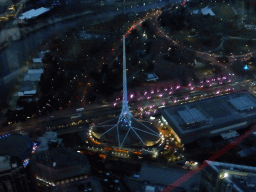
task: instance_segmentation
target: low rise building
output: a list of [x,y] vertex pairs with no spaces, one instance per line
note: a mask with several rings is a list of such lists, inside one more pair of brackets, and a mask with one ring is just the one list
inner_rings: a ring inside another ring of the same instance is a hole
[[50,50],[45,50],[47,51],[42,51],[36,56],[38,57],[33,58],[33,62],[36,63],[42,63],[42,60],[45,54],[50,52],[48,51]]
[[249,166],[232,164],[213,161],[205,161],[205,167],[202,171],[202,176],[200,184],[200,188],[205,192],[254,192],[256,188],[256,168],[254,167]]
[[[200,138],[208,138],[220,135],[228,132],[237,130],[248,127],[255,123],[256,111],[256,98],[252,95],[246,91],[241,91],[243,92],[228,94],[230,95],[217,96],[213,98],[206,99],[197,101],[194,102],[163,109],[161,112],[162,116],[161,117],[163,122],[167,125],[178,142],[185,144],[198,140]],[[238,136],[237,132],[236,134],[231,135]],[[225,138],[225,135],[222,136]]]
[[39,145],[36,151],[37,152],[41,151],[45,151],[49,149],[51,144],[56,143],[57,146],[61,144],[62,140],[63,139],[57,138],[57,132],[45,132],[44,136],[43,137],[39,137],[38,139]]
[[28,184],[27,178],[25,173],[24,168],[20,159],[14,156],[5,155],[1,155],[3,156],[0,156],[0,191],[3,192],[29,192],[30,190]]
[[[193,186],[198,185],[201,178],[201,172],[199,172],[195,174],[190,177],[190,175],[189,171],[183,169],[175,168],[170,168],[155,166],[150,165],[146,164],[143,164],[140,171],[139,176],[139,180],[146,181],[150,187],[144,189],[152,190],[153,188],[151,187],[162,189],[166,188],[168,186],[173,189],[173,191],[181,192],[182,191],[192,191]],[[179,179],[183,177],[186,178],[186,176],[189,176],[187,180],[184,180],[180,185],[176,185],[175,182]]]
[[32,152],[34,145],[33,141],[27,136],[26,135],[16,134],[8,134],[4,135],[1,135],[0,138],[0,155],[6,155],[15,156],[21,159],[21,161],[26,161],[32,153]]
[[70,149],[63,147],[59,147],[57,148],[52,148],[48,150],[44,151],[39,151],[34,154],[31,158],[30,169],[31,174],[34,175],[35,184],[40,188],[45,191],[69,191],[69,189],[73,188],[79,183],[84,182],[88,179],[88,174],[90,171],[90,165],[85,156]]
[[207,6],[201,9],[198,9],[193,11],[193,14],[199,14],[206,15],[215,16],[215,14],[210,7]]
[[42,7],[37,9],[32,9],[26,12],[22,13],[22,14],[19,18],[20,22],[22,22],[24,20],[32,19],[38,17],[38,16],[43,14],[49,11],[50,9],[51,8],[46,8]]
[[153,72],[145,74],[147,75],[146,81],[156,81],[158,78],[158,76]]

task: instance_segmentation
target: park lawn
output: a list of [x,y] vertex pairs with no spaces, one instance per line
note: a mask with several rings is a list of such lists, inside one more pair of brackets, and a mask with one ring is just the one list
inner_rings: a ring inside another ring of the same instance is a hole
[[222,21],[227,22],[231,21],[236,16],[232,9],[232,6],[227,4],[228,3],[219,3],[221,4],[217,4],[212,10],[215,14],[218,19],[222,19]]
[[199,34],[195,36],[190,36],[185,33],[181,31],[176,31],[174,34],[174,38],[178,40],[178,41],[183,43],[188,47],[192,46],[191,47],[197,50],[199,50],[199,47],[202,51],[206,51],[214,49],[219,46],[219,45],[221,42],[221,37],[217,35],[203,35]]
[[196,40],[195,44],[201,44],[201,48],[203,49],[210,50],[217,48],[220,45],[221,41],[221,36],[215,35],[208,35],[202,36],[204,35],[199,35],[197,41]]
[[247,29],[243,29],[240,35],[242,35],[240,36],[244,38],[255,39],[256,37],[256,31],[255,30]]
[[61,53],[62,59],[74,58],[75,56],[78,57],[85,57],[85,59],[87,55],[91,56],[93,53],[99,51],[102,47],[104,43],[104,41],[97,39],[83,40],[75,39],[71,38],[73,39],[65,39],[65,41],[63,41],[62,46]]
[[246,23],[256,25],[256,17],[255,13],[250,13],[249,11],[247,18],[246,19]]
[[223,46],[225,50],[228,50],[228,52],[232,52],[231,53],[239,55],[240,54],[248,53],[248,50],[251,50],[249,46],[248,48],[246,45],[247,41],[238,39],[228,39],[227,41],[226,39]]
[[129,21],[129,17],[126,15],[118,15],[120,16],[116,17],[109,21],[102,23],[91,26],[87,28],[87,30],[100,31],[104,31],[115,32],[119,34],[120,32],[120,35],[122,31],[119,30],[122,29],[123,29],[123,25],[127,23]]
[[195,38],[197,38],[196,36],[192,38],[193,37],[188,37],[187,33],[183,31],[174,31],[173,34],[174,39],[180,42],[193,42]]

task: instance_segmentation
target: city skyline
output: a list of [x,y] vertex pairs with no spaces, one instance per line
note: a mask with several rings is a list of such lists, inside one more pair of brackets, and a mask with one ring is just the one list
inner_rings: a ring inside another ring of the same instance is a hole
[[[0,160],[4,166],[0,167],[0,177],[7,173],[13,181],[6,179],[0,182],[0,190],[18,190],[19,183],[23,182],[21,189],[28,186],[30,191],[123,191],[185,191],[189,192],[200,191],[206,192],[221,191],[251,191],[255,186],[253,172],[248,171],[254,164],[256,144],[255,140],[256,86],[255,76],[256,68],[256,38],[255,7],[253,1],[247,0],[210,1],[196,0],[121,1],[58,1],[27,0],[9,3],[5,2],[0,10],[0,109],[0,149]],[[15,166],[14,162],[15,156],[19,157],[23,165]],[[246,168],[247,177],[242,177]],[[20,149],[15,149],[14,145],[18,145]]]

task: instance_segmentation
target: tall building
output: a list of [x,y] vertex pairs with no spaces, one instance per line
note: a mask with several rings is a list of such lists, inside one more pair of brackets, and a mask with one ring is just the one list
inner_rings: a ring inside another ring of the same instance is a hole
[[21,160],[14,156],[4,155],[2,156],[0,156],[0,191],[3,192],[28,192],[30,191],[28,185],[27,180],[22,162]]
[[202,170],[202,176],[200,184],[200,188],[205,192],[255,192],[256,190],[256,169],[255,167],[240,165],[226,163],[210,161],[206,161],[203,163],[206,163],[206,167]]

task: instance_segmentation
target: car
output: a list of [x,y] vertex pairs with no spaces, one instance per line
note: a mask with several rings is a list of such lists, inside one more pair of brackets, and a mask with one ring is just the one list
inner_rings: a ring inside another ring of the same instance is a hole
[[80,108],[76,109],[76,112],[83,112],[84,110],[84,108]]
[[75,119],[81,117],[83,115],[80,114],[78,115],[71,116],[71,119]]

